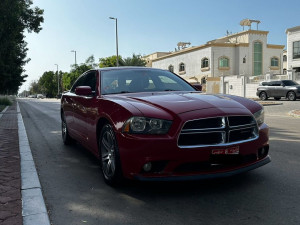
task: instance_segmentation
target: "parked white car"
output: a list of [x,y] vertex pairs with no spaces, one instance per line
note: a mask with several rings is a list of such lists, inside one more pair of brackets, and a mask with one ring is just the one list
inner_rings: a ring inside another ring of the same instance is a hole
[[37,94],[37,99],[44,99],[44,95],[42,94]]

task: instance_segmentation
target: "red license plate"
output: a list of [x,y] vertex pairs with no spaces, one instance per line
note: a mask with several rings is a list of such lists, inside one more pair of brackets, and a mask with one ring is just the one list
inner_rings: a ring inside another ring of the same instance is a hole
[[234,146],[236,147],[232,147],[224,149],[213,149],[212,152],[213,155],[235,155],[239,154],[239,146]]

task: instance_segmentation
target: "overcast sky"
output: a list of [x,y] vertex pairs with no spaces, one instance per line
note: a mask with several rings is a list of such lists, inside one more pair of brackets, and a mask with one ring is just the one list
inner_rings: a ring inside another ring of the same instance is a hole
[[[268,44],[286,45],[286,38],[285,29],[300,25],[299,12],[300,4],[299,0],[274,1],[266,0],[251,0],[247,1],[235,0],[182,0],[102,0],[34,0],[34,5],[44,10],[44,21],[41,32],[37,34],[33,33],[25,34],[29,49],[28,56],[32,60],[25,66],[26,72],[29,76],[19,91],[27,90],[32,80],[38,80],[45,71],[56,71],[56,63],[59,70],[70,72],[70,65],[75,63],[74,53],[70,50],[77,50],[77,64],[83,63],[90,55],[94,55],[97,63],[101,57],[107,57],[116,54],[115,37],[115,21],[108,17],[118,17],[119,54],[123,57],[130,57],[133,53],[144,55],[159,51],[174,51],[179,41],[190,42],[192,46],[202,45],[211,40],[225,36],[227,31],[234,33],[244,30],[239,24],[241,20],[247,18],[262,21],[259,25],[259,30],[269,31]],[[254,24],[253,29],[257,27]]]

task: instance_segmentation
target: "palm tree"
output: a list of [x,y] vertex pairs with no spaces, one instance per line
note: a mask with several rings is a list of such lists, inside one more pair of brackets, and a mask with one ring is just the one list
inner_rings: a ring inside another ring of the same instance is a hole
[[141,55],[136,55],[134,53],[132,57],[128,57],[124,59],[121,59],[120,65],[125,66],[144,66],[146,65],[146,61],[143,59],[142,59]]

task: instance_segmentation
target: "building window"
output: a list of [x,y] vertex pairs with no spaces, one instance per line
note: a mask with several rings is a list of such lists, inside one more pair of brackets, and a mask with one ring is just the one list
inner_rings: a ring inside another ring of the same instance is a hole
[[276,57],[272,57],[271,60],[271,67],[278,67],[279,65],[279,59]]
[[219,68],[229,68],[229,58],[225,57],[221,57],[219,60]]
[[171,64],[168,68],[168,69],[170,72],[174,72],[174,66],[172,65]]
[[283,61],[286,62],[287,60],[287,55],[283,55]]
[[179,72],[184,72],[185,70],[185,64],[184,63],[180,63],[179,66]]
[[201,61],[201,68],[205,68],[209,67],[209,62],[208,58],[203,58]]
[[293,42],[293,59],[295,59],[300,58],[300,41],[295,41],[297,42]]
[[257,41],[255,42],[254,43],[253,53],[254,59],[253,63],[254,65],[254,75],[262,75],[262,54],[263,56],[262,47],[262,43],[258,41]]

